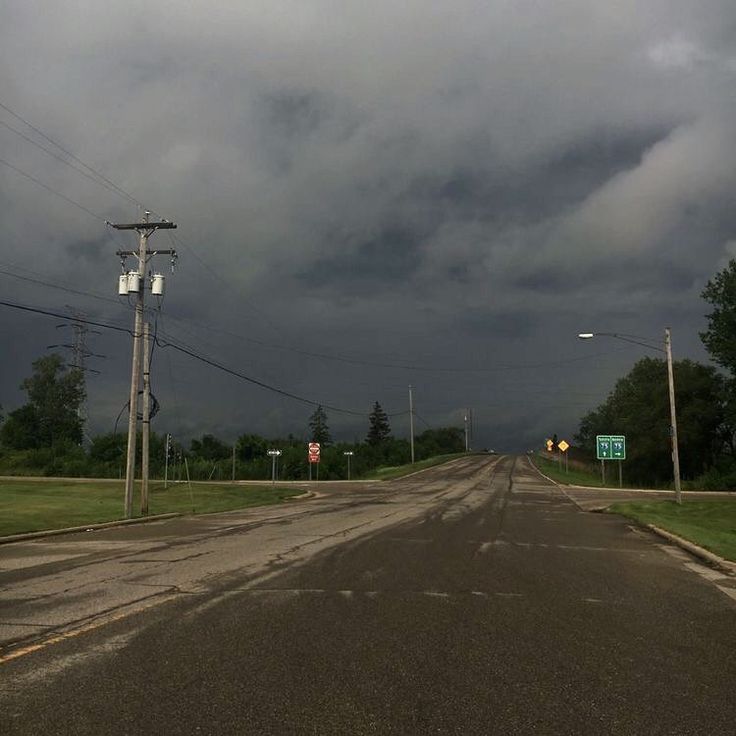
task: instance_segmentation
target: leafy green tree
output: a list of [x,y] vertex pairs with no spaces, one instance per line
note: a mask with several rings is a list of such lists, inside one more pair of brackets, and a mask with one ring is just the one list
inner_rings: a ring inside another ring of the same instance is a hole
[[700,333],[700,337],[713,360],[728,370],[736,378],[736,260],[732,259],[724,269],[708,282],[702,294],[703,299],[710,304],[714,310],[706,316],[708,325],[705,332]]
[[83,422],[79,414],[79,408],[85,397],[84,384],[82,372],[76,369],[67,369],[62,357],[56,353],[41,357],[32,363],[33,374],[22,382],[21,387],[28,394],[28,404],[10,413],[2,429],[1,439],[4,445],[16,449],[28,449],[80,444],[83,436]]
[[[671,482],[672,476],[669,400],[665,360],[645,358],[637,362],[629,374],[617,381],[614,389],[605,402],[582,419],[575,441],[591,456],[595,456],[595,435],[600,434],[624,434],[627,438],[626,475],[631,481],[645,485],[656,485]],[[725,436],[724,379],[714,368],[684,359],[674,365],[681,470],[684,478],[696,478],[712,464],[723,449]]]
[[231,457],[232,453],[232,448],[211,434],[204,434],[200,440],[192,439],[190,446],[190,452],[195,458],[212,462],[226,459]]
[[327,414],[322,406],[318,405],[316,409],[310,417],[309,421],[310,439],[311,442],[318,442],[322,446],[328,446],[331,442],[330,432],[327,423]]
[[245,462],[249,462],[257,458],[264,458],[268,449],[268,441],[264,438],[255,434],[243,434],[237,439],[236,446],[236,454],[238,459]]
[[389,438],[391,431],[388,416],[377,400],[374,405],[373,409],[369,415],[369,429],[366,441],[370,446],[380,446]]
[[127,436],[122,433],[110,433],[93,436],[89,450],[89,456],[92,461],[98,463],[108,463],[119,462],[121,458],[125,458],[127,447]]
[[39,423],[36,409],[31,404],[27,404],[9,413],[7,419],[0,429],[0,442],[4,448],[15,450],[35,449],[41,446],[39,442]]
[[443,454],[458,453],[463,452],[465,448],[463,431],[456,427],[441,427],[441,428],[425,430],[422,434],[418,435],[415,442],[415,450],[417,459],[423,459]]

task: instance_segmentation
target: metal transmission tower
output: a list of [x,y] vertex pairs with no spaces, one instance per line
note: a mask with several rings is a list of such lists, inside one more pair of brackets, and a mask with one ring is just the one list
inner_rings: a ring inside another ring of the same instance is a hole
[[[164,220],[156,222],[149,222],[150,212],[146,211],[143,222],[123,224],[110,224],[114,229],[136,231],[139,236],[139,251],[118,251],[124,271],[120,277],[118,293],[123,296],[133,294],[136,298],[130,395],[125,490],[125,517],[130,518],[132,514],[137,422],[138,418],[138,397],[141,375],[141,360],[143,336],[144,298],[148,262],[156,255],[167,255],[171,257],[172,270],[177,255],[175,250],[148,250],[148,239],[158,229],[173,229],[177,227],[174,223]],[[149,274],[151,282],[151,290],[154,295],[162,295],[164,278],[161,274]],[[137,269],[126,272],[126,260],[129,256],[138,260]],[[149,417],[143,416],[144,429],[147,429]],[[148,467],[147,456],[142,463],[146,471]],[[147,488],[147,478],[143,478],[143,484]],[[144,495],[143,501],[147,506],[147,499]]]
[[[73,334],[73,342],[49,345],[46,349],[63,348],[71,352],[71,360],[67,364],[70,368],[80,371],[84,383],[87,383],[83,375],[87,372],[99,375],[100,371],[87,366],[87,358],[94,358],[106,359],[105,355],[94,353],[87,346],[87,334],[102,335],[101,331],[89,328],[86,323],[87,318],[86,314],[67,305],[70,315],[70,321],[56,325],[57,329],[70,328]],[[78,415],[83,421],[87,420],[86,400],[79,406],[77,411]]]

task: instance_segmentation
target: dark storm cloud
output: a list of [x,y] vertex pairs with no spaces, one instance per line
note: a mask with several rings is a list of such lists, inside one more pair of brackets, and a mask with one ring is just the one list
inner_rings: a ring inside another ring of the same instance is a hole
[[[144,3],[26,3],[12,7],[0,29],[0,97],[138,199],[179,224],[180,267],[172,277],[165,259],[153,265],[168,275],[161,329],[259,377],[350,408],[380,398],[404,408],[406,383],[412,382],[432,421],[450,421],[455,407],[486,401],[490,383],[474,373],[454,382],[444,375],[353,365],[306,356],[303,349],[408,365],[508,364],[531,367],[494,375],[493,391],[512,397],[515,378],[531,382],[543,360],[583,359],[545,374],[555,393],[574,383],[603,398],[613,379],[639,356],[629,351],[598,364],[573,337],[582,328],[652,334],[672,320],[679,353],[703,357],[696,333],[702,328],[701,286],[736,252],[732,193],[736,187],[736,12],[731,1],[621,3],[562,0],[555,2],[380,2],[362,6],[327,0],[205,4],[160,0]],[[123,221],[140,215],[131,202],[89,182],[1,127],[2,157],[101,216],[91,216],[0,165],[1,262],[31,269],[51,282],[116,297],[117,249],[136,245],[124,234],[111,239],[99,220]],[[308,411],[162,352],[156,367],[165,409],[157,420],[187,431],[298,431]],[[486,444],[526,444],[554,423],[573,431],[580,405],[570,400],[568,408],[491,410],[481,420]],[[106,349],[120,357],[93,391],[99,425],[107,425],[124,395],[129,345],[121,338],[109,338]],[[0,315],[4,329],[21,346],[17,360],[26,366],[42,350],[39,323]],[[3,277],[6,295],[51,305],[67,303],[71,295]],[[78,297],[79,306],[118,321],[130,320],[129,305]],[[16,401],[17,366],[0,389],[0,402]],[[226,332],[303,351],[293,353],[228,337]],[[332,416],[337,430],[361,434],[362,426]],[[157,233],[151,246],[173,247],[168,237]],[[39,329],[38,346],[27,338]]]
[[70,257],[76,261],[81,260],[98,267],[103,263],[107,263],[109,254],[109,246],[107,240],[91,240],[89,241],[71,242],[65,245],[64,247]]
[[408,281],[420,266],[421,252],[421,235],[401,228],[388,226],[384,228],[372,239],[331,257],[318,260],[296,277],[314,288],[332,287],[335,291],[360,289],[362,293],[367,289],[389,290],[395,288],[397,282]]

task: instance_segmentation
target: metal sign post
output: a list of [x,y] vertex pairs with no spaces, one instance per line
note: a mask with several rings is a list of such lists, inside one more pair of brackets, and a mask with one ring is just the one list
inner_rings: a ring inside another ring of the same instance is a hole
[[622,435],[596,435],[597,458],[601,460],[602,474],[602,482],[605,486],[605,460],[617,460],[619,465],[619,484],[622,488],[622,463],[626,458],[626,438]]
[[314,442],[310,442],[308,445],[308,457],[310,476],[310,482],[311,480],[311,469],[313,464],[316,464],[316,477],[318,483],[319,479],[319,467],[321,451],[320,443]]
[[557,446],[560,452],[565,458],[565,472],[568,473],[569,471],[568,456],[568,451],[570,447],[569,443],[564,439],[559,442]]
[[272,471],[271,475],[272,485],[276,484],[275,483],[276,477],[276,470],[277,458],[282,455],[282,450],[272,449],[267,451],[267,453],[272,459]]
[[352,451],[343,451],[343,455],[347,457],[347,480],[349,481],[351,478],[351,459],[355,453]]

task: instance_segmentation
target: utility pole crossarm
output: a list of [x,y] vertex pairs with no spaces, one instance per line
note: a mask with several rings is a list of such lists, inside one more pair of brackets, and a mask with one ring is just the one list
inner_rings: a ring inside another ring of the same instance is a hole
[[[149,256],[164,255],[177,255],[177,251],[172,249],[165,250],[148,250],[147,252]],[[139,255],[139,251],[135,251],[129,250],[125,251],[121,250],[117,250],[115,254],[120,257],[130,257]]]
[[161,221],[159,222],[147,222],[122,224],[108,223],[112,228],[120,230],[152,231],[159,229],[176,229],[177,225],[174,223],[166,221]]

